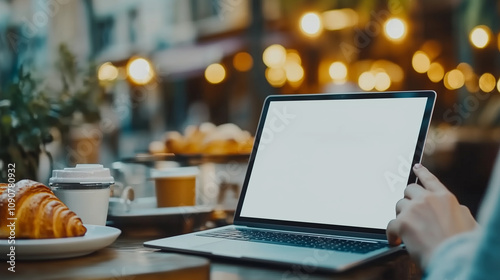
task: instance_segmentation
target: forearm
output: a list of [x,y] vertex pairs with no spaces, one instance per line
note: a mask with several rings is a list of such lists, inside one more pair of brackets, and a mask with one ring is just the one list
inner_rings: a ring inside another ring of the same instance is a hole
[[477,249],[479,236],[481,235],[481,230],[478,226],[476,230],[460,234],[448,239],[433,252],[428,265],[425,271],[424,279],[429,280],[465,280],[469,274],[474,255]]

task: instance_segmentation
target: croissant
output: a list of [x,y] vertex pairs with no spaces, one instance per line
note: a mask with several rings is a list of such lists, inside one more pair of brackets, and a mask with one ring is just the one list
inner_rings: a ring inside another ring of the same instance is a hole
[[[21,180],[15,184],[14,190],[15,194],[15,206],[13,211],[9,207],[9,195],[11,191],[7,190],[7,184],[0,184],[0,238],[8,238],[11,234],[11,229],[8,224],[15,223],[15,238],[26,238],[33,239],[70,237],[83,236],[87,230],[84,226],[80,218],[55,196],[53,192],[46,186],[40,183],[29,180]],[[14,220],[8,218],[18,218]]]

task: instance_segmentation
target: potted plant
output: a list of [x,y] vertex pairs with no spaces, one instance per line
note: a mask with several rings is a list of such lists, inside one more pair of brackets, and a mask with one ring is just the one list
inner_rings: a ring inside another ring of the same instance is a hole
[[75,57],[64,44],[59,47],[59,58],[57,64],[57,70],[61,80],[58,88],[52,88],[45,86],[32,76],[30,72],[21,67],[18,76],[18,81],[13,83],[0,93],[0,181],[7,182],[7,165],[15,165],[15,174],[16,180],[25,179],[37,179],[38,166],[40,154],[46,153],[52,162],[50,154],[45,151],[45,145],[53,140],[52,135],[53,129],[59,129],[62,135],[66,135],[75,121],[75,116],[79,116],[80,122],[95,122],[100,119],[98,103],[102,94],[97,77],[96,68],[92,66],[83,71],[78,68]]

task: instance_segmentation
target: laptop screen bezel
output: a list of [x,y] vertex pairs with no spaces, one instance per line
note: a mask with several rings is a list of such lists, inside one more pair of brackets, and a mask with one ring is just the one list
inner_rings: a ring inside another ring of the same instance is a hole
[[[267,115],[271,102],[288,101],[315,100],[341,100],[364,99],[412,98],[426,98],[426,103],[413,158],[412,165],[420,162],[422,157],[428,130],[431,120],[436,97],[436,93],[431,90],[424,90],[422,91],[410,91],[388,92],[373,93],[363,92],[341,93],[310,94],[292,95],[274,95],[268,96],[264,102],[260,119],[258,125],[252,152],[249,159],[247,170],[241,191],[240,198],[238,202],[234,217],[234,224],[258,227],[265,227],[277,229],[291,229],[309,231],[357,232],[369,234],[385,234],[385,229],[368,228],[360,227],[335,225],[268,219],[260,218],[246,217],[240,216],[250,177],[252,171]],[[416,182],[416,175],[411,171],[407,183],[408,184]]]

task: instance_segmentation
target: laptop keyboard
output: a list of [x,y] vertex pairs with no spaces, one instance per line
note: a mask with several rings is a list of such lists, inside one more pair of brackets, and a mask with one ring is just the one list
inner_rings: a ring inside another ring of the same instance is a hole
[[249,229],[222,229],[224,230],[215,231],[208,233],[200,233],[197,235],[202,236],[246,241],[268,243],[311,248],[357,253],[364,254],[381,248],[388,247],[387,243],[379,242],[349,240],[330,237],[310,235],[304,235],[291,233],[272,231],[265,231]]

